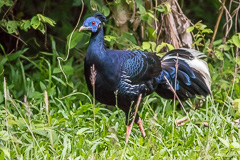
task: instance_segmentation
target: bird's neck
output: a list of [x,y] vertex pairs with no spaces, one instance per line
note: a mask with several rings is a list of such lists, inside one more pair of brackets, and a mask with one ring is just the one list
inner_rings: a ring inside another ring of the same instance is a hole
[[93,32],[90,39],[89,48],[88,46],[88,51],[87,51],[90,55],[88,56],[94,56],[94,57],[96,56],[100,58],[102,58],[105,54],[106,50],[105,52],[104,38],[104,34],[103,27],[102,25],[98,32],[94,33]]

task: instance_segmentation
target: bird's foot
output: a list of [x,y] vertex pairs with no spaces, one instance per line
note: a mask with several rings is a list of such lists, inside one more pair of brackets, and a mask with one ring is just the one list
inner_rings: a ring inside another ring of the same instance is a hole
[[139,116],[139,119],[137,123],[141,132],[143,137],[147,136],[146,135],[145,131],[144,130],[143,124],[141,118]]
[[133,124],[131,123],[128,127],[127,125],[126,138],[126,143],[128,143],[129,137],[131,133],[132,127]]

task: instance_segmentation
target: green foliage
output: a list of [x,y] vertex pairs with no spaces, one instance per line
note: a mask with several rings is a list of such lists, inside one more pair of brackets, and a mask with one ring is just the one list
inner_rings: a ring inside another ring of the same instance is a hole
[[156,9],[156,10],[165,14],[170,13],[171,13],[171,7],[169,3],[168,2],[164,2],[163,4],[157,6]]
[[205,40],[206,40],[205,36],[207,35],[205,34],[210,34],[214,32],[211,29],[207,28],[208,27],[204,24],[200,22],[198,22],[193,26],[188,27],[186,31],[188,32],[192,32],[196,30],[197,31],[194,35],[193,37],[195,42],[192,45],[194,46],[195,45],[199,47],[204,47],[205,43],[206,44]]
[[[188,17],[198,14],[203,20],[188,28],[187,32],[192,32],[194,36],[194,46],[208,55],[208,62],[212,78],[212,95],[206,98],[199,98],[186,101],[184,105],[191,120],[180,126],[176,126],[175,119],[187,117],[181,109],[176,111],[173,101],[166,100],[155,94],[145,97],[138,112],[143,119],[147,137],[143,139],[136,125],[134,126],[129,144],[125,144],[125,115],[120,109],[98,103],[94,106],[83,76],[83,62],[90,35],[85,33],[76,31],[71,35],[82,5],[81,0],[65,1],[33,1],[29,0],[23,1],[0,0],[0,32],[1,36],[0,49],[0,159],[127,159],[239,159],[240,151],[239,125],[235,124],[235,120],[240,118],[240,75],[238,70],[235,74],[235,66],[240,64],[240,59],[236,57],[236,47],[240,47],[240,33],[231,34],[224,44],[221,32],[217,33],[217,38],[210,49],[210,41],[220,2],[216,0],[197,4],[192,0],[188,5],[188,9],[184,10]],[[159,4],[151,9],[146,9],[144,0],[135,0],[136,6],[136,14],[141,20],[140,26],[145,27],[144,37],[140,36],[141,30],[137,29],[133,31],[134,24],[128,23],[128,31],[121,32],[112,17],[115,11],[109,7],[120,5],[124,2],[133,10],[133,0],[119,0],[110,1],[96,0],[84,0],[85,8],[80,24],[84,19],[92,14],[94,10],[98,10],[108,16],[108,21],[105,26],[105,36],[106,46],[113,49],[139,49],[156,53],[162,57],[162,48],[173,49],[172,45],[164,42],[156,43],[157,35],[152,26],[152,21],[159,21],[154,14],[169,14],[171,10],[169,3]],[[59,61],[59,57],[65,58],[69,46],[70,50],[70,55],[66,62]],[[216,9],[206,10],[205,4]],[[210,127],[205,127],[201,122],[207,122]],[[209,10],[212,14],[207,14]]]
[[41,31],[44,35],[45,31],[44,26],[45,23],[50,25],[53,26],[55,25],[55,21],[50,18],[44,16],[40,14],[38,14],[35,16],[31,18],[33,19],[29,20],[14,21],[10,20],[8,21],[5,19],[0,20],[0,25],[4,28],[6,28],[7,32],[11,34],[13,33],[18,34],[17,30],[18,28],[18,27],[23,30],[27,32],[30,28]]

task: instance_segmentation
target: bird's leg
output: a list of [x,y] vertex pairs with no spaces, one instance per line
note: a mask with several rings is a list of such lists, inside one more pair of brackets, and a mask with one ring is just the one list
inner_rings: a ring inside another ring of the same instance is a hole
[[128,127],[127,125],[126,134],[126,143],[128,143],[129,137],[130,136],[133,124],[132,122],[134,121],[132,121]]
[[141,118],[139,116],[139,120],[137,122],[138,125],[143,137],[147,136],[146,135],[146,134],[144,130],[143,124]]
[[129,126],[127,126],[126,141],[126,143],[128,143],[129,137],[130,136],[133,124],[137,115],[138,108],[141,100],[142,99],[142,95],[141,93],[138,97],[138,101],[137,102],[136,107],[133,118]]

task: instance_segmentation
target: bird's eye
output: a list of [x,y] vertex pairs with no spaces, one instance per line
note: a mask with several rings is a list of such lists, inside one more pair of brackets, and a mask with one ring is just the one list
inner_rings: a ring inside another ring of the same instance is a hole
[[94,21],[92,21],[91,24],[94,25],[97,23]]

